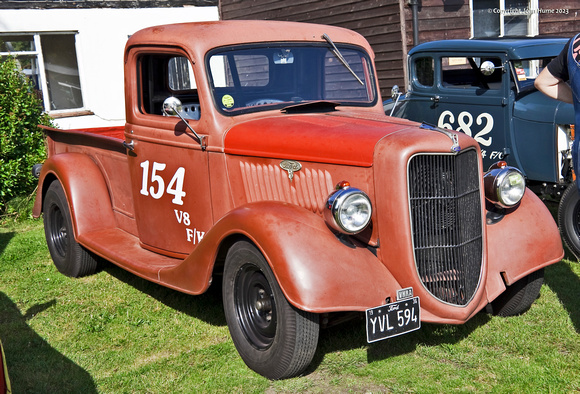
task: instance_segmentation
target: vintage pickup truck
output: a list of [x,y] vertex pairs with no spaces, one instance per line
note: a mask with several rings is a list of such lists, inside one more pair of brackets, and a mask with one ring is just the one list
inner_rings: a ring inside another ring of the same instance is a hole
[[576,256],[580,256],[580,196],[572,186],[575,179],[571,163],[571,145],[574,133],[574,110],[572,105],[551,99],[534,88],[534,80],[551,59],[558,55],[568,40],[563,38],[502,38],[504,39],[435,41],[418,45],[409,52],[408,65],[409,84],[405,95],[399,96],[398,88],[394,89],[394,99],[385,103],[386,114],[413,120],[428,122],[443,128],[457,130],[474,137],[481,146],[484,168],[500,159],[521,170],[526,178],[528,187],[541,197],[559,203],[558,222],[564,240],[569,248]]
[[524,312],[538,296],[545,267],[562,259],[563,249],[556,224],[540,199],[526,189],[522,173],[501,161],[485,172],[478,142],[464,134],[385,116],[379,95],[372,51],[365,38],[351,31],[331,26],[262,21],[227,21],[159,26],[138,31],[127,41],[125,59],[126,127],[85,130],[44,129],[48,143],[48,158],[41,168],[34,215],[43,214],[48,247],[57,269],[72,277],[92,274],[102,258],[153,282],[190,294],[204,293],[213,282],[221,283],[225,316],[235,346],[248,366],[268,378],[279,379],[298,375],[306,369],[316,352],[319,330],[351,315],[365,316],[368,343],[420,329],[421,322],[462,324],[483,309],[505,316]]

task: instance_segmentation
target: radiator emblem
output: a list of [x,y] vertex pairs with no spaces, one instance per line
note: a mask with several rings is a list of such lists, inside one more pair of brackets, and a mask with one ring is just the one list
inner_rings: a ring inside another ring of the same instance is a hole
[[294,176],[294,172],[299,171],[302,167],[302,165],[298,162],[291,160],[285,160],[280,163],[280,167],[284,170],[288,172],[288,176],[290,180],[292,180]]

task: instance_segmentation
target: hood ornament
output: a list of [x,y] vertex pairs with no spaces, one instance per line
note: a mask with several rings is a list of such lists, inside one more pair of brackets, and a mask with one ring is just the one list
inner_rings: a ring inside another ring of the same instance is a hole
[[290,180],[292,180],[294,176],[294,172],[299,171],[302,167],[302,166],[299,162],[291,160],[285,160],[280,163],[280,167],[284,170],[288,172],[288,176]]
[[458,137],[457,134],[447,130],[430,124],[425,122],[423,122],[419,127],[423,129],[432,130],[442,133],[446,135],[451,139],[452,143],[452,145],[450,149],[451,151],[456,153],[461,151],[461,148],[458,141]]

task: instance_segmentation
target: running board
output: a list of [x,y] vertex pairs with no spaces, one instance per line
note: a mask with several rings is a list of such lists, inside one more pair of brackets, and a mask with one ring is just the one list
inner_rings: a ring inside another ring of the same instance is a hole
[[145,279],[161,284],[165,284],[160,280],[159,273],[162,269],[173,268],[183,262],[183,259],[179,259],[165,256],[145,249],[141,247],[138,237],[128,233],[118,228],[107,229],[94,231],[79,236],[77,241],[86,248],[96,254],[130,272]]

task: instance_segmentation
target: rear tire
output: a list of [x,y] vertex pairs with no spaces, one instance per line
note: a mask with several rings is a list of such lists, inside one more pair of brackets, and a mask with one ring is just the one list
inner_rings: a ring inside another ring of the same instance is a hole
[[290,305],[281,290],[267,262],[257,248],[248,242],[240,241],[232,246],[227,255],[224,268],[223,286],[222,290],[225,315],[232,339],[241,357],[249,368],[270,379],[283,379],[297,376],[305,370],[314,357],[319,335],[319,315],[299,310]]
[[538,298],[541,287],[543,283],[544,275],[544,270],[543,268],[524,277],[510,286],[495,300],[491,302],[493,314],[504,317],[519,315],[529,309],[533,302]]
[[565,244],[575,257],[580,260],[580,194],[578,190],[576,181],[568,186],[564,192],[560,201],[558,209],[558,224],[562,238]]
[[46,193],[43,204],[45,236],[50,254],[55,265],[58,270],[65,275],[72,277],[79,277],[89,275],[96,272],[98,263],[96,258],[79,244],[74,239],[73,229],[70,212],[64,191],[60,182],[54,180],[49,187]]

